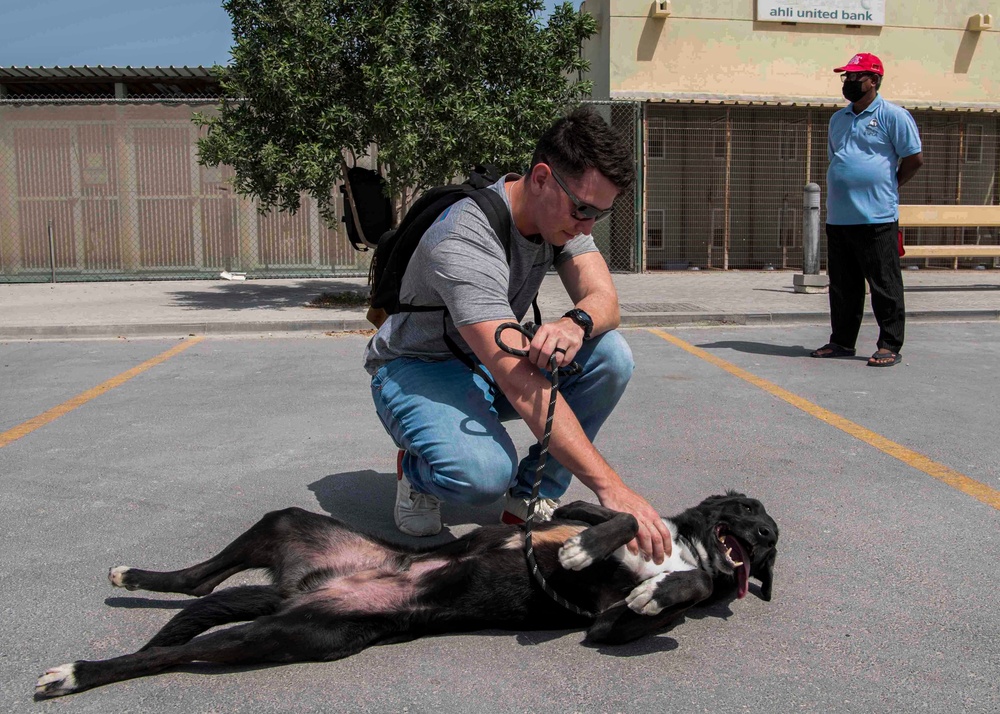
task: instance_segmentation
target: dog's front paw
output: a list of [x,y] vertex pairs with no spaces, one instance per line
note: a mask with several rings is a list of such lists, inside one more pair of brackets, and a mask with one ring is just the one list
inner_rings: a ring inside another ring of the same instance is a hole
[[73,693],[77,688],[75,673],[75,664],[71,663],[48,669],[37,681],[35,691],[35,698],[51,698]]
[[564,569],[578,571],[590,566],[594,562],[593,558],[582,545],[580,536],[576,535],[566,541],[560,549],[558,554],[560,563]]
[[111,568],[108,574],[108,578],[113,587],[124,588],[130,590],[135,590],[139,587],[126,581],[130,568],[125,566],[117,566]]
[[668,573],[662,573],[654,577],[644,581],[634,588],[626,598],[626,603],[630,609],[640,615],[653,616],[659,614],[663,608],[656,599],[656,590]]

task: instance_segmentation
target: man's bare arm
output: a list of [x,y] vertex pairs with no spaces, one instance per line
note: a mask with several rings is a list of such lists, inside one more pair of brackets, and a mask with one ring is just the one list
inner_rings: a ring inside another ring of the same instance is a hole
[[922,152],[902,158],[897,171],[897,184],[901,187],[911,179],[917,172],[923,164]]
[[[626,486],[620,477],[603,458],[587,437],[572,410],[560,399],[557,403],[549,448],[550,454],[592,490],[603,506],[632,514],[639,520],[638,549],[658,562],[670,553],[670,534],[658,513],[643,498]],[[502,320],[478,323],[459,328],[461,335],[490,372],[504,394],[538,440],[543,437],[551,385],[545,375],[529,360],[503,352],[496,344],[494,334]],[[502,336],[505,343],[514,348],[527,349],[527,340],[515,330],[506,330]]]

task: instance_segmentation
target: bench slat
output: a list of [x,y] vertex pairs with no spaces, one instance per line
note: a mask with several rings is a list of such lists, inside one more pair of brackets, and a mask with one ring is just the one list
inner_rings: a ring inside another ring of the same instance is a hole
[[963,257],[1000,257],[1000,245],[906,245],[904,259],[909,258]]
[[904,227],[959,227],[1000,226],[1000,206],[982,205],[899,205],[899,226]]

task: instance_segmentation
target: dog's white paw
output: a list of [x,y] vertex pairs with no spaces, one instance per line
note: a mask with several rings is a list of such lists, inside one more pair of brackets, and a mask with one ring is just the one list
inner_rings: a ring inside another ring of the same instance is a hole
[[653,616],[659,614],[662,608],[655,598],[655,592],[659,584],[668,574],[662,573],[652,578],[645,580],[633,589],[626,598],[626,603],[630,609],[640,615]]
[[66,695],[74,692],[77,688],[75,673],[75,664],[71,663],[48,669],[38,680],[35,689],[35,697],[48,698]]
[[581,546],[581,537],[578,535],[567,540],[560,549],[558,556],[561,565],[564,569],[578,571],[590,566],[594,562],[592,556]]
[[113,587],[124,588],[131,590],[139,589],[135,586],[124,583],[124,576],[131,568],[124,566],[117,566],[110,569],[108,574],[108,578]]

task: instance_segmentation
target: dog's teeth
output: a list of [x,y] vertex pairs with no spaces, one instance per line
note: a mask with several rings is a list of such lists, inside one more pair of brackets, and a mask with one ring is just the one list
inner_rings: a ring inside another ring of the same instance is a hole
[[744,562],[740,561],[733,561],[733,565],[737,567],[742,566]]

